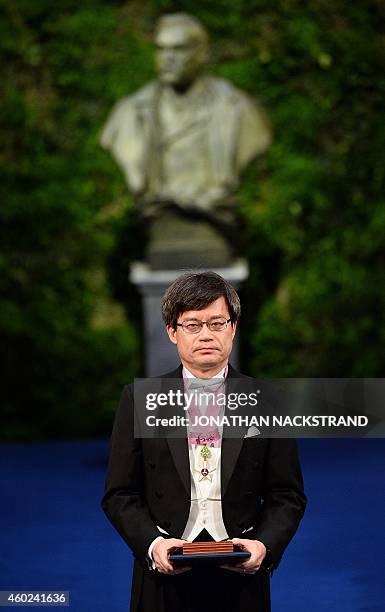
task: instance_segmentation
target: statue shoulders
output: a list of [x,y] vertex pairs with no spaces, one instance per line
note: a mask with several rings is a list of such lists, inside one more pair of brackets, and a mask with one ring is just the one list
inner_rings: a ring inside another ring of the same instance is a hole
[[143,86],[132,94],[128,95],[117,101],[114,107],[114,110],[116,113],[123,114],[127,111],[131,112],[135,108],[141,108],[152,103],[158,87],[158,84],[156,80],[153,80]]
[[231,121],[235,118],[239,120],[238,127],[239,150],[238,155],[238,162],[239,168],[244,168],[255,155],[265,152],[270,145],[272,140],[272,132],[270,123],[267,115],[263,107],[258,98],[240,89],[228,80],[215,77],[209,77],[208,84],[217,111],[216,115],[222,118],[222,125],[231,125]]
[[209,76],[207,80],[208,85],[215,96],[219,98],[223,102],[232,105],[239,105],[243,107],[248,107],[254,104],[253,103],[252,97],[246,92],[240,89],[229,80],[217,77]]
[[134,105],[140,105],[152,102],[158,90],[159,86],[159,82],[156,80],[152,80],[143,86],[125,99],[129,100]]

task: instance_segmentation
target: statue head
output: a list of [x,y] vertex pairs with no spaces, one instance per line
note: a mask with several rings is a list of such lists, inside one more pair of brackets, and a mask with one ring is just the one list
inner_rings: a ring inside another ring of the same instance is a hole
[[204,69],[208,61],[209,49],[209,40],[208,33],[197,19],[187,14],[181,13],[167,14],[160,18],[156,27],[155,42],[157,47],[156,60],[160,79],[162,83],[170,85],[177,89],[188,87]]

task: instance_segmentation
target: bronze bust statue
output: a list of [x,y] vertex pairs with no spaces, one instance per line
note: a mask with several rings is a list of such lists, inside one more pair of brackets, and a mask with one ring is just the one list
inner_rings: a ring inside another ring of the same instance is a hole
[[155,35],[158,78],[116,104],[106,122],[101,137],[102,146],[109,149],[123,171],[130,191],[134,194],[139,210],[149,224],[150,235],[148,259],[153,268],[204,265],[220,267],[228,264],[232,258],[231,234],[236,228],[236,193],[241,172],[254,157],[266,151],[271,141],[271,133],[265,113],[253,99],[226,80],[210,76],[206,72],[209,55],[209,40],[207,32],[199,21],[190,15],[180,13],[163,16],[158,22]]

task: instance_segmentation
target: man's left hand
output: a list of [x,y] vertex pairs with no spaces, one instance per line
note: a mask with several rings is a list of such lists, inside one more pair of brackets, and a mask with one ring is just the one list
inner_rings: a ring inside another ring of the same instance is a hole
[[267,549],[263,543],[257,540],[234,538],[231,541],[243,550],[251,553],[251,556],[241,564],[233,565],[221,565],[222,568],[240,573],[249,574],[254,574],[259,570],[264,559],[267,553]]

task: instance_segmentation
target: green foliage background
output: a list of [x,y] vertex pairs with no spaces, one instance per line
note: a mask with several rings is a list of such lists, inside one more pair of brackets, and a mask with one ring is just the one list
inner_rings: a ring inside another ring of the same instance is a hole
[[260,98],[271,117],[275,135],[269,154],[251,165],[244,179],[240,195],[240,210],[248,227],[243,249],[251,264],[251,275],[244,293],[243,370],[263,376],[384,376],[385,321],[384,242],[385,230],[385,123],[384,118],[385,6],[382,0],[217,0],[124,2],[101,0],[60,0],[11,0],[0,3],[0,44],[3,60],[1,107],[1,289],[0,322],[4,380],[1,434],[4,438],[49,436],[94,435],[108,432],[121,385],[140,372],[139,298],[126,282],[128,265],[141,252],[142,244],[124,180],[109,155],[100,149],[98,142],[101,127],[113,103],[153,77],[151,32],[156,18],[164,12],[187,11],[202,19],[213,37],[213,71]]

